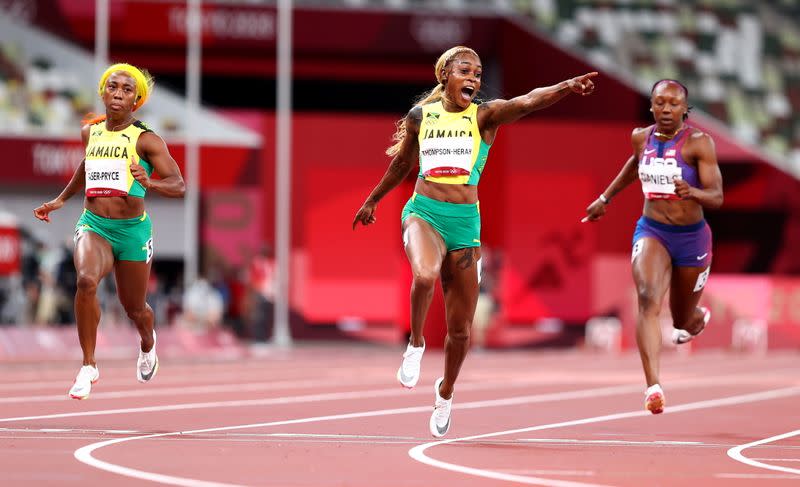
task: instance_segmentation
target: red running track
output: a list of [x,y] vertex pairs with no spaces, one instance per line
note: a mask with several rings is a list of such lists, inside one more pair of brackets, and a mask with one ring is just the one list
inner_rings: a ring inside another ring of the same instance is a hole
[[135,381],[135,360],[100,363],[101,378],[87,401],[69,400],[66,395],[79,363],[4,364],[0,382],[0,463],[4,485],[139,485],[157,482],[170,485],[373,486],[493,485],[594,486],[797,485],[800,480],[800,378],[797,353],[781,352],[758,357],[719,352],[664,355],[662,378],[667,400],[666,413],[655,417],[643,411],[643,380],[637,355],[606,356],[580,351],[508,351],[474,352],[469,355],[456,388],[450,434],[437,442],[426,430],[433,403],[432,382],[442,373],[442,353],[426,351],[420,384],[411,392],[400,387],[394,379],[402,348],[341,343],[336,345],[301,345],[290,351],[271,351],[261,358],[239,361],[163,361],[154,383],[141,385]]

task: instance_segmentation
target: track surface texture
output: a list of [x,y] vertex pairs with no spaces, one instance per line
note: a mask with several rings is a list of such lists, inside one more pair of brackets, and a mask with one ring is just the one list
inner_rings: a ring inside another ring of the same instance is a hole
[[683,355],[668,352],[662,359],[662,383],[667,401],[664,415],[650,415],[643,406],[645,384],[637,354],[605,355],[577,350],[473,351],[468,356],[455,389],[451,430],[445,438],[433,439],[427,430],[434,399],[433,383],[443,372],[443,354],[431,349],[423,356],[421,381],[412,391],[401,388],[394,378],[404,348],[358,344],[302,344],[290,350],[268,350],[262,357],[244,360],[162,360],[158,376],[149,384],[136,383],[134,349],[129,360],[99,362],[101,377],[88,400],[76,401],[66,396],[80,364],[74,362],[0,363],[0,467],[5,485],[59,485],[63,486],[164,484],[202,486],[223,485],[392,487],[445,485],[638,486],[784,486],[800,484],[800,364],[796,351],[754,356],[719,351]]

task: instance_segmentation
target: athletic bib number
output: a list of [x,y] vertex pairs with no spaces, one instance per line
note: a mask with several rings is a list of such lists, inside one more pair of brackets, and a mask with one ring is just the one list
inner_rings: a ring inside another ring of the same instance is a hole
[[694,293],[702,290],[706,284],[710,273],[710,267],[709,267],[699,275],[696,284],[694,288]]
[[682,169],[677,163],[676,158],[669,158],[649,157],[645,155],[640,162],[638,172],[641,183],[643,192],[648,199],[679,199],[675,192],[674,180],[682,178]]
[[631,257],[631,260],[632,264],[635,259],[641,252],[643,248],[644,239],[638,239],[633,246]]
[[124,196],[128,194],[129,182],[129,174],[128,161],[124,159],[86,159],[85,164],[86,196],[93,197]]
[[423,176],[436,176],[434,177],[469,175],[473,165],[473,137],[451,137],[449,138],[436,138],[424,139],[421,143],[419,161]]
[[148,262],[149,263],[153,256],[154,252],[153,245],[153,241],[152,236],[146,243],[145,248],[147,255],[146,262]]

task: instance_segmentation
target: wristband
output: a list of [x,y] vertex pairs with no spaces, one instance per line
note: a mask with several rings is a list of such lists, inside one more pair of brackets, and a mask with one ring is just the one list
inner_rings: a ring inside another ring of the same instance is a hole
[[604,194],[601,193],[598,198],[603,204],[607,205],[610,203],[610,199],[606,198]]

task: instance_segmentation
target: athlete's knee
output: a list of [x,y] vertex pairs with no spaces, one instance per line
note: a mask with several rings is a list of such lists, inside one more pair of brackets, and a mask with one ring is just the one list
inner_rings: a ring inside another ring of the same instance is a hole
[[79,272],[76,283],[79,292],[84,293],[94,294],[98,286],[100,280],[97,276]]
[[470,338],[470,334],[469,327],[459,327],[456,329],[452,329],[448,331],[448,339],[452,342],[459,344],[464,344],[468,343]]
[[133,307],[126,307],[125,310],[127,314],[128,318],[137,323],[141,321],[148,320],[152,312],[148,305],[143,306]]
[[637,288],[638,307],[641,312],[659,312],[660,304],[659,294],[655,288],[651,286],[641,286]]
[[417,288],[421,289],[432,290],[435,284],[438,277],[438,272],[433,270],[424,269],[422,270],[415,270],[413,273],[413,285]]

